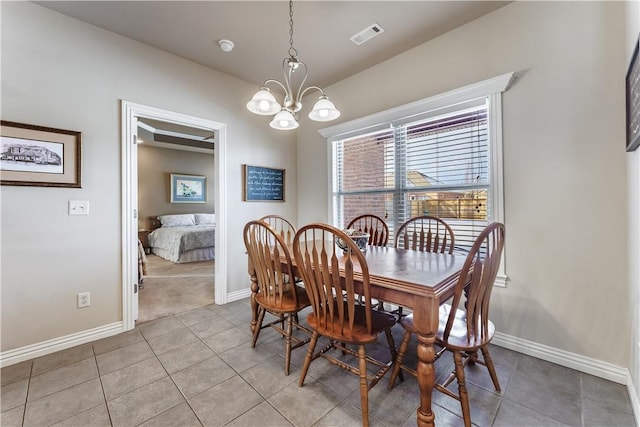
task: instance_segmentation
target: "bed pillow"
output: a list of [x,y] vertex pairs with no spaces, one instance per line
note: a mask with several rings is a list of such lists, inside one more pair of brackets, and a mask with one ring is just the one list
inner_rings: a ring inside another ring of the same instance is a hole
[[163,227],[167,227],[188,226],[196,224],[194,214],[177,214],[173,215],[163,215],[158,217]]
[[197,213],[198,214],[194,214],[195,218],[195,224],[198,225],[215,225],[215,214],[211,214]]

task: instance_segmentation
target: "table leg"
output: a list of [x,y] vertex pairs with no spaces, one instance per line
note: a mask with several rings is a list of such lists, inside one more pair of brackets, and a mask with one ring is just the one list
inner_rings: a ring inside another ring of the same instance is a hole
[[418,363],[417,368],[417,375],[420,391],[420,405],[417,411],[417,425],[421,427],[429,426],[431,427],[435,426],[435,416],[432,410],[432,394],[435,384],[435,369],[434,365],[435,357],[435,350],[433,346],[438,326],[439,305],[435,298],[421,298],[414,306],[413,312],[414,320],[414,326],[416,330],[418,343],[417,348]]

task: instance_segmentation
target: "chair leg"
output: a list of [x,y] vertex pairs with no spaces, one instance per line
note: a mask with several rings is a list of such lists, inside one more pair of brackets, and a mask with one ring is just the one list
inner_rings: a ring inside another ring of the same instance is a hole
[[462,410],[464,422],[465,427],[471,427],[471,421],[469,404],[468,395],[465,382],[464,371],[464,366],[462,360],[462,354],[458,351],[454,351],[453,355],[455,366],[455,373],[458,384],[458,389]]
[[289,375],[292,346],[293,322],[293,317],[290,313],[287,317],[286,339],[285,348],[285,375]]
[[254,330],[253,336],[252,347],[255,348],[258,337],[262,328],[262,325],[266,311],[264,308],[260,307],[258,309],[259,312],[257,321],[256,326]]
[[481,349],[487,369],[488,369],[493,383],[495,388],[496,392],[500,393],[501,389],[495,368],[487,346],[483,346]]
[[369,427],[368,412],[368,393],[367,374],[366,355],[365,346],[361,344],[358,348],[359,372],[360,382],[361,408],[362,412],[362,421],[363,427]]
[[299,381],[299,386],[302,387],[308,370],[312,359],[313,353],[319,337],[318,333],[314,331],[311,338],[307,352]]
[[[397,354],[394,340],[390,329],[388,328],[389,329],[385,329],[385,333],[390,351],[392,364],[394,364],[397,358]],[[402,370],[400,370],[399,373],[399,377],[401,382],[403,382],[404,378]]]
[[395,386],[395,381],[401,371],[401,367],[404,356],[408,347],[409,342],[411,337],[411,332],[406,329],[403,336],[403,340],[401,344],[394,362],[394,366],[389,383],[388,388],[391,389]]

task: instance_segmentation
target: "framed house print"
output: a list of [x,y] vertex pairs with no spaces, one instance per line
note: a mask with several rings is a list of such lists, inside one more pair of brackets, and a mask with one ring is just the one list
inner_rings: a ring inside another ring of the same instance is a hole
[[206,195],[207,191],[206,186],[206,176],[171,174],[170,177],[170,203],[206,203]]
[[0,128],[0,185],[59,187],[81,188],[81,132],[38,126],[7,121],[1,121]]

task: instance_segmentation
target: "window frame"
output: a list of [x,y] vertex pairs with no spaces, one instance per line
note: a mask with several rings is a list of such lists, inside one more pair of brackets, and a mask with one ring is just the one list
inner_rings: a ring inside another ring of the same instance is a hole
[[[460,104],[465,104],[479,98],[488,98],[489,139],[490,155],[490,171],[489,194],[492,216],[489,220],[504,223],[504,182],[503,159],[502,116],[502,93],[506,91],[514,80],[515,74],[511,72],[446,92],[428,97],[414,102],[325,128],[318,131],[327,141],[328,181],[327,194],[332,200],[333,196],[333,178],[335,174],[332,147],[333,141],[340,140],[385,128],[394,123],[440,115],[448,111],[460,108]],[[507,249],[506,244],[498,273],[494,286],[505,287],[508,280],[506,269],[506,256]],[[333,201],[329,205],[328,217],[334,222]]]

